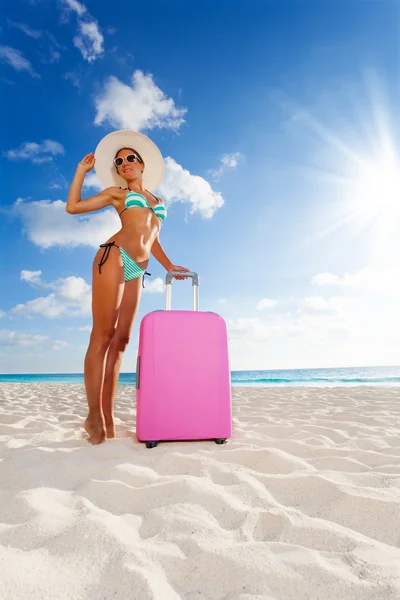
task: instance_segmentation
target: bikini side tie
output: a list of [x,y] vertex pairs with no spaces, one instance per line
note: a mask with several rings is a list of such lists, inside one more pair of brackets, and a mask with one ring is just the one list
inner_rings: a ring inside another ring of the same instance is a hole
[[146,275],[151,276],[151,273],[147,272],[148,271],[145,271],[142,279],[142,287],[145,288],[144,281],[145,274]]
[[101,244],[100,247],[104,248],[104,251],[101,259],[99,265],[98,263],[99,270],[100,275],[101,273],[101,268],[105,263],[107,260],[112,246],[114,246],[119,247],[114,243],[116,242],[111,242],[109,243]]

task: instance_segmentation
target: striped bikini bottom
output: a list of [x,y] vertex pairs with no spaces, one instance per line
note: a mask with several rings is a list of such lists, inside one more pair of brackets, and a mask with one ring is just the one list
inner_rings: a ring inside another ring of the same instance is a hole
[[144,275],[152,275],[143,269],[124,251],[122,247],[118,246],[115,242],[108,242],[110,243],[101,244],[100,247],[105,249],[104,250],[102,257],[98,266],[99,268],[99,272],[101,275],[101,268],[107,260],[112,246],[114,246],[120,250],[121,256],[123,264],[124,274],[124,280],[127,281],[141,277],[143,277],[142,284],[144,288]]

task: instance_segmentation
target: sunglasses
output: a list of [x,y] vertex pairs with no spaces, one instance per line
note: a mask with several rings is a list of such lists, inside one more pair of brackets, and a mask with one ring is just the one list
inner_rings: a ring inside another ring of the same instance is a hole
[[141,163],[142,163],[141,159],[136,155],[134,154],[130,154],[125,157],[116,157],[113,162],[116,168],[120,167],[123,165],[124,161],[125,160],[130,163],[134,163],[137,161]]

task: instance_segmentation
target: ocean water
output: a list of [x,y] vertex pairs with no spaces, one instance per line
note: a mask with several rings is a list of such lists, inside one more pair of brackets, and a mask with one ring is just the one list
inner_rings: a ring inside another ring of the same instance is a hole
[[[315,369],[241,371],[232,371],[231,376],[232,386],[320,386],[324,387],[369,385],[376,386],[400,386],[400,365],[387,367],[362,367]],[[83,374],[79,374],[16,374],[10,375],[0,374],[0,382],[45,383],[83,384]],[[135,373],[121,373],[119,379],[119,385],[135,385],[136,380]]]

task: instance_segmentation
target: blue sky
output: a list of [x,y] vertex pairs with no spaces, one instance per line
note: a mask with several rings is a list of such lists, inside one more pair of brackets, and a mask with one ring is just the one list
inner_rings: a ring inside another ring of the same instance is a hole
[[[228,321],[232,370],[399,364],[399,190],[399,69],[398,28],[400,8],[397,0],[239,0],[120,3],[35,0],[19,0],[9,5],[0,32],[0,80],[2,101],[1,220],[0,372],[8,373],[81,372],[91,326],[90,297],[92,260],[97,247],[120,226],[112,209],[77,217],[65,213],[66,196],[77,164],[108,132],[125,127],[142,131],[158,144],[165,159],[166,175],[159,191],[170,209],[160,239],[171,260],[200,273],[200,309],[218,312]],[[148,282],[131,344],[123,359],[122,371],[134,372],[139,322],[144,313],[164,307],[163,268],[152,258]],[[174,282],[173,308],[188,308],[192,300],[190,283]],[[91,196],[100,186],[94,172],[88,175],[82,197]]]

